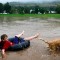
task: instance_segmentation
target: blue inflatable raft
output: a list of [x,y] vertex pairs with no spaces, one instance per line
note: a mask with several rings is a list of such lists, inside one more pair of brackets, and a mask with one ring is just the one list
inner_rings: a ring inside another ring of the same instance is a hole
[[[29,47],[30,45],[30,41],[28,40],[25,41],[18,44],[16,44],[14,45],[9,47],[8,50],[9,51],[17,51],[25,49]],[[13,39],[15,38],[9,38],[9,41],[13,42]]]

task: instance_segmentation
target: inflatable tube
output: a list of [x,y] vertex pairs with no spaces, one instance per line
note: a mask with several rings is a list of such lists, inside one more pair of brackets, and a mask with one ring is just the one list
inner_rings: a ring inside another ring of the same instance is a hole
[[[28,40],[25,41],[18,44],[16,44],[8,48],[8,51],[17,51],[22,50],[30,46],[30,41]],[[13,38],[8,39],[12,42],[13,42],[13,39],[15,38]]]
[[30,46],[30,41],[26,41],[19,44],[16,44],[8,48],[9,51],[17,51],[22,50]]
[[[22,50],[29,47],[30,45],[30,41],[28,40],[25,41],[18,44],[16,44],[12,46],[11,46],[6,50],[9,51],[17,51]],[[9,38],[9,41],[13,42],[14,38]],[[1,50],[1,46],[0,44],[0,48]]]

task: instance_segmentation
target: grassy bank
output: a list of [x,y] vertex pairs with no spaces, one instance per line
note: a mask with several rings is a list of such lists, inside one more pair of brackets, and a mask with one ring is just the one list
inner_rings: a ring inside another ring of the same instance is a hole
[[60,14],[0,14],[0,16],[5,16],[18,17],[32,17],[45,18],[59,18],[60,20]]

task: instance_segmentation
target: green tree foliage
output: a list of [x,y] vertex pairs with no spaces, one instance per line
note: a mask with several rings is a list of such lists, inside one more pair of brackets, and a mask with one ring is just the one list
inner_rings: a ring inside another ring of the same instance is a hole
[[47,10],[45,10],[45,14],[48,14],[50,12]]
[[56,13],[60,14],[60,5],[57,5],[56,9]]
[[6,13],[10,13],[11,11],[11,5],[10,7],[9,3],[6,3],[4,6],[4,11],[5,9]]
[[[31,6],[29,7],[30,11],[30,14],[35,14],[35,6]],[[32,11],[31,12],[31,10],[32,10]]]
[[35,6],[35,13],[38,14],[38,12],[39,6]]
[[10,14],[16,14],[16,9],[17,8],[13,7],[12,6]]
[[24,13],[28,14],[29,12],[30,14],[30,8],[26,6],[24,8]]
[[41,13],[42,14],[46,13],[46,14],[52,11],[56,11],[59,15],[60,13],[60,5],[57,5],[57,7],[55,6],[41,6],[35,5],[31,6],[33,5],[29,6],[25,6],[19,5],[20,6],[15,5],[17,6],[11,5],[9,4],[11,3],[6,3],[4,4],[0,3],[0,13],[3,13],[5,10],[7,14],[8,13],[15,14],[13,13],[18,14],[25,14],[23,13],[27,14],[31,13],[32,14],[36,14]]
[[20,6],[19,5],[17,9],[19,14],[24,14],[24,7]]
[[4,9],[3,5],[4,4],[0,3],[0,13],[3,13]]
[[45,14],[47,14],[49,13],[49,8],[48,7],[44,7],[45,12],[44,10]]
[[44,8],[40,7],[39,12],[40,10],[40,13],[44,14],[45,10]]

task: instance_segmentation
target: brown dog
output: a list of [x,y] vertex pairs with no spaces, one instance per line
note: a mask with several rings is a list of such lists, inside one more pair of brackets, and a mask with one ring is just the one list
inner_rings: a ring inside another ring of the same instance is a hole
[[46,42],[45,40],[39,39],[41,40],[48,44],[49,48],[54,51],[56,51],[60,49],[60,40],[54,40],[47,42],[49,41]]

